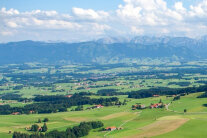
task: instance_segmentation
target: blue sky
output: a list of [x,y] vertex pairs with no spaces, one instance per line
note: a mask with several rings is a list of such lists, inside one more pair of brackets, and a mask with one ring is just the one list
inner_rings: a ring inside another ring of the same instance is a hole
[[184,36],[197,38],[207,34],[207,0],[0,0],[0,42],[18,41],[25,40],[48,41],[66,41],[70,42],[94,40],[105,37],[132,37],[140,35],[145,35],[160,36],[164,35],[173,36]]
[[[26,11],[39,9],[42,10],[55,10],[59,12],[65,12],[63,13],[70,12],[72,8],[73,7],[78,7],[86,9],[91,8],[89,9],[100,10],[106,10],[108,11],[117,9],[117,7],[119,4],[123,4],[123,1],[121,0],[0,0],[0,7],[4,7],[8,9],[13,8],[17,9],[20,11]],[[202,0],[180,0],[184,2],[184,7],[188,8],[190,4],[191,5],[197,3]],[[172,7],[175,2],[180,1],[178,0],[166,0],[170,8],[171,7]]]
[[17,10],[21,11],[25,11],[38,9],[43,10],[55,10],[59,12],[70,12],[73,6],[74,7],[79,7],[88,9],[88,8],[96,10],[106,10],[108,11],[117,9],[117,7],[119,4],[123,4],[123,1],[121,0],[0,0],[0,6],[2,7],[19,9]]

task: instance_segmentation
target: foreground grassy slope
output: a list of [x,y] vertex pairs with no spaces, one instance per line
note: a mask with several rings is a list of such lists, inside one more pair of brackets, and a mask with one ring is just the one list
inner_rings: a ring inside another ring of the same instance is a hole
[[157,138],[167,138],[165,137],[172,138],[187,138],[185,137],[190,138],[194,138],[196,137],[201,138],[205,138],[207,135],[207,130],[206,132],[207,124],[207,114],[203,115],[197,115],[187,116],[191,118],[189,121],[177,129],[171,132],[161,135],[154,137]]
[[[170,110],[162,109],[152,109],[138,110],[132,111],[130,107],[134,104],[139,103],[145,104],[147,106],[153,103],[157,103],[160,99],[167,104],[171,102],[173,98],[159,97],[155,98],[137,99],[129,99],[124,96],[120,96],[121,100],[127,99],[129,101],[126,106],[116,107],[105,107],[101,109],[97,109],[74,112],[69,112],[50,114],[19,115],[15,116],[10,115],[4,116],[0,116],[0,137],[8,138],[13,135],[7,133],[10,131],[19,131],[28,133],[25,129],[25,127],[28,127],[37,122],[38,118],[42,119],[48,117],[50,121],[47,123],[49,131],[57,129],[58,130],[64,130],[68,127],[76,125],[83,121],[97,120],[101,120],[105,125],[104,127],[112,126],[121,127],[124,129],[122,130],[117,130],[109,133],[96,130],[91,131],[87,138],[104,137],[111,137],[115,138],[122,137],[142,137],[146,136],[151,137],[187,137],[191,136],[193,137],[197,136],[202,137],[207,135],[205,131],[207,119],[205,112],[207,108],[202,106],[207,100],[206,98],[202,99],[195,98],[200,94],[191,94],[180,98],[182,99],[174,102],[168,107],[176,112]],[[188,113],[184,115],[183,111],[186,107]],[[43,123],[37,124],[41,126],[44,124]]]
[[190,112],[207,112],[207,108],[203,106],[202,105],[207,103],[207,102],[206,98],[195,98],[200,95],[202,94],[200,93],[194,93],[196,94],[191,94],[184,97],[181,97],[181,99],[177,101],[173,101],[173,103],[170,107],[169,105],[169,109],[180,112],[183,112],[184,109],[187,109],[189,113]]

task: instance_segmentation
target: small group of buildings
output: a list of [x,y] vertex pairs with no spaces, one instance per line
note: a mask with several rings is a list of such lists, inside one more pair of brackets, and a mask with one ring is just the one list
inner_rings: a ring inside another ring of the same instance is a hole
[[[30,131],[32,131],[31,127],[26,127],[25,130]],[[41,132],[42,131],[42,127],[39,126],[38,128],[38,132]]]
[[91,106],[93,107],[89,107],[86,109],[99,109],[105,107],[103,105],[99,104],[100,105]]
[[104,106],[100,104],[98,105],[96,105],[92,108],[103,108]]
[[122,127],[118,128],[114,126],[110,127],[105,128],[105,131],[111,131],[118,130],[122,130],[123,128]]
[[[19,112],[14,112],[10,115],[21,115],[21,113]],[[30,109],[29,114],[35,114],[36,112],[32,110],[31,111]]]
[[151,109],[155,108],[159,108],[163,107],[163,103],[154,103],[156,104],[151,104],[150,107]]
[[113,131],[117,129],[115,126],[111,126],[113,127],[108,127],[104,129],[107,131]]
[[135,104],[137,105],[132,105],[132,110],[141,109],[145,109],[147,107],[143,104]]
[[141,109],[151,108],[149,109],[158,108],[162,108],[166,107],[166,104],[163,104],[162,102],[160,103],[151,104],[150,106],[146,107],[145,105],[141,104],[132,105],[132,110]]

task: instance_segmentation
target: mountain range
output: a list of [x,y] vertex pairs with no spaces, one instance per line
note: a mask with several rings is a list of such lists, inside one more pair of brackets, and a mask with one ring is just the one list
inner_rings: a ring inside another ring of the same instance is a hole
[[29,41],[31,40],[17,42],[1,43],[0,46],[0,64],[19,64],[27,62],[53,63],[106,63],[126,61],[142,59],[146,58],[157,59],[167,58],[171,60],[194,60],[203,59],[207,58],[207,37],[203,37],[199,39],[194,39],[186,37],[155,37],[143,36],[139,36],[131,39],[110,37],[103,38],[95,41],[82,42],[78,43],[56,42],[49,42]]

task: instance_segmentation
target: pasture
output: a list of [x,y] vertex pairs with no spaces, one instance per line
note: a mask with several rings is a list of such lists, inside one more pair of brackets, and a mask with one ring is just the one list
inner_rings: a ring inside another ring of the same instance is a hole
[[[169,109],[173,108],[174,112],[170,110],[162,109],[153,109],[135,110],[131,110],[131,106],[137,103],[141,103],[147,106],[153,103],[157,103],[161,99],[166,104],[171,102],[172,98],[163,97],[159,97],[140,99],[130,99],[125,96],[120,96],[121,100],[127,99],[129,102],[125,105],[118,107],[119,106],[106,107],[99,109],[95,109],[80,111],[71,111],[68,108],[68,112],[48,114],[41,114],[19,115],[0,115],[0,137],[8,138],[12,136],[8,131],[18,131],[27,133],[31,133],[24,129],[30,126],[35,123],[42,127],[43,123],[37,123],[37,119],[44,119],[45,117],[49,118],[49,122],[47,123],[49,131],[54,130],[66,130],[66,128],[76,125],[83,121],[99,120],[103,122],[105,127],[111,126],[122,127],[122,130],[117,130],[110,132],[104,132],[97,130],[91,131],[87,138],[104,137],[111,137],[115,138],[122,137],[157,137],[155,138],[164,137],[186,137],[190,136],[194,137],[199,135],[201,137],[207,135],[205,130],[207,122],[207,118],[205,113],[207,109],[201,105],[207,100],[207,98],[201,99],[196,98],[197,95],[202,94],[200,93],[196,94],[192,94],[185,96],[181,97],[181,99],[177,101],[173,101],[169,108]],[[188,111],[185,115],[182,110],[186,107]],[[194,104],[191,106],[186,106],[190,104]]]
[[[134,64],[84,65],[44,65],[36,63],[32,63],[20,65],[14,65],[0,66],[0,96],[10,93],[21,95],[21,98],[32,98],[36,95],[69,95],[81,92],[90,92],[94,94],[89,96],[92,98],[108,98],[113,96],[108,96],[94,95],[99,91],[104,89],[113,90],[116,92],[130,92],[145,89],[158,88],[162,87],[175,88],[198,87],[207,83],[207,78],[206,71],[202,68],[206,67],[207,61],[199,62],[173,63],[164,64],[159,61],[153,64],[145,63]],[[85,110],[93,105],[83,105],[84,111],[70,111],[77,106],[69,107],[67,112],[61,112],[49,114],[11,115],[0,115],[0,137],[5,138],[11,138],[12,136],[9,131],[13,132],[15,131],[29,133],[25,128],[35,124],[42,126],[44,123],[37,123],[38,119],[49,118],[48,127],[48,131],[56,130],[63,131],[70,127],[75,126],[84,121],[100,120],[104,123],[104,127],[114,126],[122,129],[109,132],[104,131],[100,131],[100,129],[92,130],[86,138],[92,138],[105,137],[109,138],[148,137],[163,138],[201,137],[205,137],[207,133],[205,130],[207,122],[207,107],[202,106],[207,103],[207,98],[195,98],[203,93],[188,94],[190,95],[181,96],[180,100],[173,101],[173,97],[168,97],[164,96],[138,99],[131,99],[126,95],[114,95],[122,102],[126,100],[128,105],[103,107],[105,108]],[[169,108],[155,109],[132,110],[132,105],[139,103],[148,106],[154,103],[158,103],[160,100],[165,104],[169,104]],[[8,104],[12,107],[22,107],[35,101],[28,102],[11,99],[1,100],[0,103]],[[183,113],[185,108],[188,113]],[[16,86],[23,86],[19,88]]]

